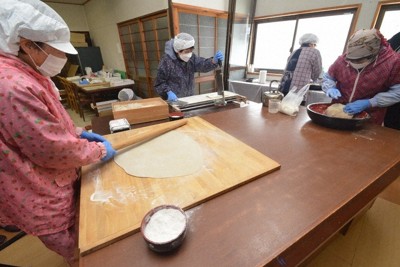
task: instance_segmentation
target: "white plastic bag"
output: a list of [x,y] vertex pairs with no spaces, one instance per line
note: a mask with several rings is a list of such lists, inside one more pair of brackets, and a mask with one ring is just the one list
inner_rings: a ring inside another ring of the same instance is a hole
[[308,90],[310,86],[310,84],[308,84],[301,88],[302,89],[298,89],[295,85],[282,100],[280,107],[280,112],[284,113],[291,116],[295,116],[297,115],[299,111],[299,107],[304,98],[304,97]]

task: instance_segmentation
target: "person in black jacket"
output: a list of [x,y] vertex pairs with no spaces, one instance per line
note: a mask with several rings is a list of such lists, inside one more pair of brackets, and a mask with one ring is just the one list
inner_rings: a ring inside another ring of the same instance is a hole
[[[385,127],[391,128],[395,129],[400,130],[400,102],[399,102],[387,108],[387,111],[385,116],[384,123]],[[400,32],[399,32],[387,41],[389,42],[389,43],[392,49],[398,53],[400,53]]]

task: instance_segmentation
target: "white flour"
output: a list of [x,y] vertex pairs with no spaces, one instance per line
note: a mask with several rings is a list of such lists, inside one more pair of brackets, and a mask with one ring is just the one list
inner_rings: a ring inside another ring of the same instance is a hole
[[156,243],[164,243],[172,240],[179,236],[180,233],[182,233],[186,226],[186,216],[179,211],[175,209],[168,208],[166,209],[162,209],[154,213],[150,219],[144,231],[146,238]]
[[128,103],[130,104],[120,105],[116,105],[113,107],[114,111],[122,111],[126,110],[137,109],[147,107],[151,107],[156,105],[149,103],[146,104],[142,103]]

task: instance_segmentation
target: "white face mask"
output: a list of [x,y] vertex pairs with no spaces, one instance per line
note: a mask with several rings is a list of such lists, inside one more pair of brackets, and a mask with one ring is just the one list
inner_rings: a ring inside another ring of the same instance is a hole
[[357,63],[352,63],[351,61],[347,62],[354,68],[357,69],[361,69],[365,67],[371,63],[371,61],[367,61],[362,63],[355,64]]
[[32,57],[28,54],[30,58],[40,73],[45,76],[51,77],[55,76],[60,73],[62,69],[67,61],[67,58],[60,58],[53,55],[47,53],[35,43],[47,56],[46,60],[40,65],[42,66],[37,66]]
[[184,62],[188,62],[192,56],[192,52],[184,54],[179,54],[179,56]]

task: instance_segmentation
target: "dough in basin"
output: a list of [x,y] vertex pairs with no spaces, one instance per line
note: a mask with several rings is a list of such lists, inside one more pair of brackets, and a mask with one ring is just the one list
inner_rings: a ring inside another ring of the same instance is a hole
[[339,118],[350,119],[354,116],[343,111],[343,109],[345,106],[345,105],[338,103],[330,105],[326,110],[325,113],[327,116]]
[[188,135],[177,131],[170,131],[145,143],[132,147],[120,152],[114,157],[114,161],[128,173],[128,174],[139,177],[164,178],[190,175],[199,171],[203,165],[203,155],[200,145]]

